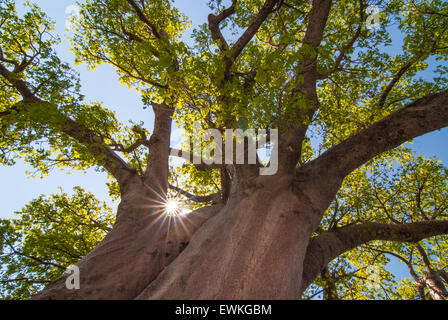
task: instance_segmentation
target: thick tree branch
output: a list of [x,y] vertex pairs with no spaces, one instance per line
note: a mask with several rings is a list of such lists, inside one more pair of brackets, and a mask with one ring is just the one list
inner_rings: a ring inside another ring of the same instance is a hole
[[235,13],[235,8],[237,1],[238,0],[232,0],[232,5],[228,8],[222,11],[218,16],[211,14],[208,17],[209,27],[213,41],[220,41],[219,45],[220,49],[224,51],[228,48],[228,44],[221,32],[220,27],[219,28],[220,23],[230,16]]
[[[292,91],[292,98],[299,99],[299,95],[308,99],[312,105],[306,110],[297,108],[296,112],[299,119],[307,118],[312,119],[319,106],[319,102],[317,96],[316,86],[317,82],[321,76],[317,71],[317,67],[318,47],[320,46],[329,15],[332,4],[332,0],[314,0],[312,8],[309,14],[307,27],[302,46],[307,53],[311,47],[315,53],[303,55],[302,59],[298,64],[296,72],[296,76],[304,80],[298,83]],[[279,143],[279,166],[280,170],[289,171],[295,168],[301,157],[302,151],[302,144],[305,138],[308,128],[308,124],[297,125],[288,121],[282,121],[281,126],[285,132],[280,138]]]
[[24,81],[15,79],[15,73],[8,70],[4,65],[0,64],[0,75],[4,77],[15,89],[19,92],[23,99],[23,102],[27,103],[28,102],[36,102],[36,98],[32,91]]
[[375,240],[406,242],[417,242],[423,239],[439,235],[448,234],[448,221],[425,221],[405,224],[395,224],[365,223],[341,228],[331,232],[326,232],[312,239],[309,244],[304,262],[303,277],[303,289],[306,289],[320,272],[324,269],[326,265],[338,256],[359,246]]
[[309,16],[309,20],[306,33],[302,43],[308,44],[315,48],[319,46],[322,40],[324,31],[326,25],[332,2],[331,0],[314,0]]
[[263,23],[268,17],[269,15],[274,9],[277,4],[281,2],[280,0],[266,0],[263,6],[258,13],[254,18],[249,26],[246,30],[231,48],[231,59],[234,60],[238,57],[245,47],[251,40],[256,34]]
[[448,300],[448,292],[446,289],[445,285],[442,280],[441,274],[443,271],[436,270],[432,270],[430,269],[424,276],[422,279],[431,296],[433,300]]
[[[58,111],[58,116],[63,120],[63,124],[60,129],[61,133],[66,134],[81,143],[88,145],[91,151],[94,156],[103,156],[105,160],[104,168],[113,175],[122,186],[125,182],[134,171],[126,162],[113,151],[105,145],[102,137],[87,127],[75,121],[69,117],[59,112]],[[0,75],[4,77],[21,95],[23,99],[22,103],[24,108],[37,103],[47,105],[51,108],[54,106],[37,98],[30,89],[25,81],[16,79],[13,73],[0,64]]]
[[424,248],[419,244],[416,245],[417,249],[419,252],[421,256],[426,267],[430,270],[432,270],[431,263]]
[[326,192],[329,192],[329,197],[333,197],[345,177],[354,170],[379,154],[397,147],[403,143],[426,133],[440,129],[448,126],[448,90],[434,94],[430,94],[420,99],[393,113],[362,131],[330,149],[315,160],[298,170],[298,178],[303,174],[315,177],[322,176],[327,176]]
[[332,4],[332,0],[314,0],[312,8],[309,14],[309,18],[303,42],[304,47],[308,46],[314,49],[314,54],[304,56],[300,62],[299,60],[299,66],[297,72],[298,75],[303,75],[304,79],[293,91],[293,93],[301,92],[308,98],[314,102],[316,99],[316,83],[319,77],[317,70],[317,51],[322,41],[325,28],[330,12]]
[[152,105],[155,116],[154,125],[154,129],[149,141],[150,147],[149,155],[147,161],[147,168],[144,176],[145,180],[158,195],[165,195],[168,190],[169,160],[170,150],[170,144],[172,120],[174,110],[164,103],[160,104],[154,102]]

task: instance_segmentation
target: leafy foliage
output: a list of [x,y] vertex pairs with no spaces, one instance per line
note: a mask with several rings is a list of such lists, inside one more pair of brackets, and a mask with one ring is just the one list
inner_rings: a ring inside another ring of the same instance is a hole
[[25,299],[36,293],[46,284],[57,279],[69,266],[73,265],[86,255],[101,241],[111,228],[115,218],[111,209],[104,203],[96,199],[92,193],[87,192],[80,187],[76,187],[72,196],[62,192],[49,197],[41,196],[27,204],[21,211],[16,213],[16,217],[10,220],[4,219],[0,220],[0,246],[1,250],[0,259],[0,296],[4,299]]
[[[104,63],[116,68],[121,82],[141,95],[143,109],[155,103],[164,104],[175,110],[173,119],[187,136],[192,134],[194,121],[201,121],[202,129],[253,128],[277,128],[284,122],[311,127],[302,143],[300,166],[312,161],[316,156],[419,98],[447,87],[448,27],[448,3],[442,0],[424,1],[333,1],[321,44],[317,47],[305,41],[311,5],[309,1],[280,1],[243,47],[239,45],[266,1],[260,0],[232,1],[234,11],[218,24],[218,33],[209,23],[194,27],[191,40],[184,37],[192,23],[168,0],[136,1],[114,0],[86,0],[80,2],[80,18],[73,22],[72,50],[78,64],[85,63],[91,70]],[[120,199],[120,186],[114,175],[118,165],[144,176],[151,154],[149,150],[158,138],[156,132],[151,134],[142,121],[125,125],[100,102],[87,102],[81,93],[78,75],[57,57],[53,48],[60,40],[51,34],[55,24],[35,5],[27,3],[28,11],[22,18],[17,15],[14,0],[0,0],[0,165],[13,165],[17,159],[23,159],[44,176],[54,167],[82,170],[92,167],[108,171],[110,196],[115,200]],[[85,255],[104,237],[113,221],[110,209],[78,187],[72,199],[66,194],[38,198],[25,207],[15,220],[1,220],[2,247],[1,294],[7,298],[27,298],[45,283],[58,277],[66,267]],[[405,146],[380,155],[347,177],[335,200],[327,211],[316,234],[362,222],[403,223],[446,219],[448,205],[447,170],[437,161],[414,156]],[[398,243],[374,242],[348,252],[332,261],[306,293],[307,298],[323,291],[325,298],[358,299],[386,298],[395,299],[428,298],[427,276],[431,270],[443,272],[446,267],[446,237],[436,237],[416,243]],[[199,196],[222,192],[223,173],[219,170],[198,171],[195,166],[186,163],[171,165],[169,182]],[[300,90],[309,80],[300,73],[315,64],[317,72],[317,96],[315,101]],[[371,3],[380,7],[380,28],[374,31],[366,26],[366,9]],[[412,277],[398,280],[388,271],[392,256],[404,263]],[[231,1],[211,0],[209,4],[215,18],[229,7]],[[370,283],[370,265],[378,268],[379,284]],[[187,207],[194,209],[204,205],[187,201]],[[311,117],[307,116],[317,103],[320,109]]]
[[[448,196],[447,192],[448,170],[436,159],[426,159],[422,157],[413,157],[409,153],[407,159],[399,163],[390,163],[377,161],[356,171],[345,182],[322,222],[322,232],[364,222],[392,223],[396,224],[436,220],[446,220],[448,215]],[[323,293],[328,298],[328,288],[333,288],[333,294],[340,299],[425,299],[430,297],[424,278],[430,270],[444,271],[447,266],[446,236],[438,236],[415,243],[376,241],[364,245],[340,256],[329,264],[328,273],[320,276],[306,293],[306,297],[318,296]],[[391,262],[396,267],[401,263],[406,272],[397,279],[391,272]]]

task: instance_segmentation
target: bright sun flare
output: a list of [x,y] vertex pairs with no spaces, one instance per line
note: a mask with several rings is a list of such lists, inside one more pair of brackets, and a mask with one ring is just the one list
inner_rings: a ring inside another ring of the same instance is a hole
[[180,204],[177,200],[171,199],[167,201],[165,205],[165,210],[168,215],[176,215],[180,214],[182,210]]

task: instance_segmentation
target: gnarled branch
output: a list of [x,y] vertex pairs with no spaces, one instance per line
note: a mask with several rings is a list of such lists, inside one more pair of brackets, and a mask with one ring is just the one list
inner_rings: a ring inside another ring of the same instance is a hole
[[320,272],[324,269],[326,265],[338,256],[359,246],[375,240],[393,241],[402,242],[417,242],[423,239],[439,235],[448,234],[448,221],[433,221],[420,222],[401,224],[366,223],[345,227],[329,232],[325,232],[311,240],[308,246],[304,263],[302,289],[306,289]]
[[315,177],[322,176],[328,177],[324,192],[328,192],[329,198],[333,198],[340,186],[344,178],[354,170],[373,158],[382,153],[397,147],[405,142],[422,135],[448,126],[448,89],[437,93],[428,95],[420,99],[393,113],[328,150],[319,157],[302,168],[297,171],[298,178],[303,174]]
[[251,40],[256,34],[263,23],[268,17],[278,3],[280,3],[280,0],[267,0],[262,7],[259,12],[254,18],[249,26],[241,36],[234,44],[231,49],[231,57],[233,61],[238,57],[245,47]]
[[228,8],[222,11],[219,15],[215,15],[211,14],[208,16],[209,28],[211,32],[212,39],[215,41],[220,41],[219,45],[221,50],[225,50],[229,47],[219,27],[220,23],[230,16],[235,13],[235,8],[237,1],[238,0],[232,0],[232,5]]
[[[121,185],[135,172],[126,162],[113,151],[105,145],[102,137],[89,128],[77,122],[64,114],[59,112],[58,116],[63,120],[63,124],[60,129],[61,133],[66,134],[79,142],[90,146],[90,150],[94,156],[103,156],[105,160],[104,168],[113,175]],[[45,104],[52,105],[41,100],[34,94],[25,81],[15,78],[13,73],[0,64],[0,75],[4,77],[21,95],[23,99],[22,103],[24,108],[37,103]]]

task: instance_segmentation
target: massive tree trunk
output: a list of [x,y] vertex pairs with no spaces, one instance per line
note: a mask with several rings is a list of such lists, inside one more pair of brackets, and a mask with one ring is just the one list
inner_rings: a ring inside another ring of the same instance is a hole
[[318,221],[310,219],[312,208],[308,207],[288,187],[290,181],[281,177],[272,181],[272,185],[253,190],[233,193],[226,206],[200,229],[192,238],[189,245],[174,262],[163,271],[137,298],[142,299],[249,299],[299,299],[303,261],[310,236]]
[[300,295],[303,261],[311,234],[319,222],[316,210],[303,192],[301,197],[293,191],[291,178],[283,176],[262,178],[250,188],[242,190],[238,184],[233,186],[232,193],[225,206],[219,204],[203,208],[183,217],[167,217],[157,200],[142,195],[143,186],[124,197],[118,211],[118,220],[112,231],[97,248],[79,263],[81,288],[73,291],[67,290],[64,277],[49,286],[35,298],[40,299],[249,299],[298,299]]

